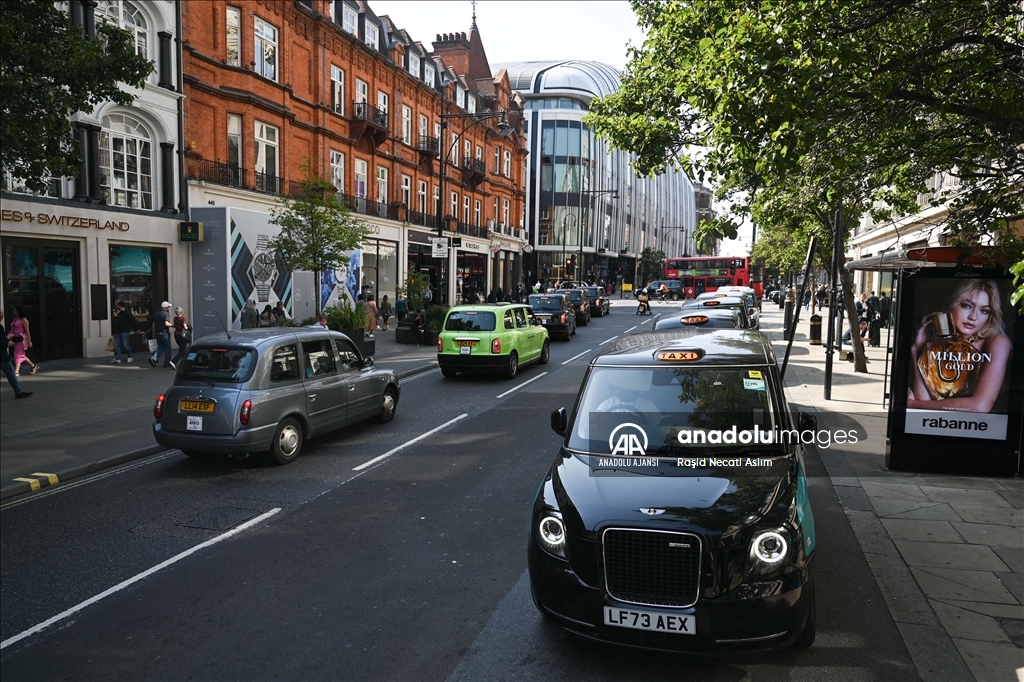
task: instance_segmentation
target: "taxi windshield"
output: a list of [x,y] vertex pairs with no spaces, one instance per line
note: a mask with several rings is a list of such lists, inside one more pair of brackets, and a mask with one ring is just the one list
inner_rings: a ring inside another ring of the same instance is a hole
[[451,312],[445,323],[445,331],[491,331],[495,330],[496,324],[496,317],[493,312],[483,311],[456,311]]
[[561,296],[529,295],[529,304],[533,310],[553,311],[557,311],[561,310],[563,300]]
[[571,291],[563,292],[569,294],[570,300],[574,302],[578,302],[582,300],[583,295],[582,291],[576,290]]
[[[744,442],[742,433],[772,432],[779,422],[767,381],[768,374],[766,368],[710,367],[595,367],[589,376],[570,435],[569,448],[605,455],[614,451],[613,431],[622,424],[633,424],[643,430],[649,442],[645,449],[648,455],[675,456],[679,453],[692,453],[694,449],[710,450],[766,447],[778,450],[752,438]],[[721,437],[730,432],[738,435]]]
[[600,297],[600,294],[597,287],[589,287],[584,289],[588,294],[591,298],[596,299]]
[[195,379],[215,382],[240,383],[247,381],[252,375],[256,363],[257,353],[255,349],[243,347],[213,347],[191,346],[181,364],[178,375],[178,379]]

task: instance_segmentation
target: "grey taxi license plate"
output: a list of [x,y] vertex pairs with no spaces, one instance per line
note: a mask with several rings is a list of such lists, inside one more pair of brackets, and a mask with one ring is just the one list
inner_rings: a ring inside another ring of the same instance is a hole
[[611,626],[675,634],[696,635],[695,616],[691,615],[674,614],[670,615],[662,613],[631,609],[627,609],[604,606],[604,623]]
[[470,355],[472,350],[472,346],[461,346],[460,349],[460,355]]

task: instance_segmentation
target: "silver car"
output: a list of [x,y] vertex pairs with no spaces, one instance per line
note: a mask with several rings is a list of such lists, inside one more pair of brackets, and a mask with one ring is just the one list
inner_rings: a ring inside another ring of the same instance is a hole
[[274,463],[285,464],[297,458],[305,440],[371,417],[386,423],[394,417],[400,394],[399,379],[394,371],[374,368],[372,358],[363,358],[348,336],[326,329],[268,328],[215,334],[201,338],[191,347],[178,367],[173,386],[157,398],[153,431],[156,441],[164,447],[179,448],[189,457],[210,453],[235,455],[266,452]]

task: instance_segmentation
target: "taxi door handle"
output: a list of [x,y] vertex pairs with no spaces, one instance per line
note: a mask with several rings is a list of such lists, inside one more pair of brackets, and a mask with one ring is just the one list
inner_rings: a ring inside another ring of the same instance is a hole
[[315,400],[317,396],[316,394],[308,394],[307,396],[310,401],[315,401]]
[[356,385],[349,385],[348,390],[350,392],[354,392],[356,387],[354,386]]

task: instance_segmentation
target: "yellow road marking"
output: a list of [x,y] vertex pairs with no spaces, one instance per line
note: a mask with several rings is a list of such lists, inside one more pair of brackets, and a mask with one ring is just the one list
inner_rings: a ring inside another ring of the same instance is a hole
[[21,482],[25,482],[30,484],[30,489],[34,491],[40,489],[40,484],[38,480],[29,478],[20,477],[18,478],[14,478],[13,480]]
[[48,478],[49,485],[55,485],[60,482],[56,474],[36,472],[32,472],[32,476],[40,476]]

